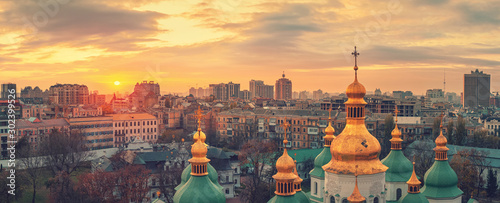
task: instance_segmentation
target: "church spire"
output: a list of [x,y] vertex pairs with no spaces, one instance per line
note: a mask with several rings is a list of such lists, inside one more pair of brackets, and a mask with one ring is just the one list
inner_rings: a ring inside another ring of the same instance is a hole
[[378,158],[381,148],[379,141],[367,130],[365,123],[365,107],[367,103],[365,102],[364,97],[366,94],[366,88],[357,80],[357,58],[359,54],[355,48],[353,54],[355,58],[355,80],[347,87],[346,92],[348,99],[344,104],[347,112],[346,125],[342,133],[337,136],[332,142],[330,147],[332,158],[328,164],[323,166],[323,169],[327,172],[338,174],[346,174],[353,175],[354,171],[355,163],[361,166],[359,175],[363,175],[381,173],[386,171],[387,167],[382,164]]
[[432,150],[434,150],[436,154],[435,159],[439,161],[448,160],[447,153],[447,151],[450,149],[446,147],[447,143],[447,138],[443,135],[442,131],[443,123],[443,119],[444,115],[442,112],[441,117],[440,132],[439,136],[435,139],[436,147]]
[[275,194],[282,196],[290,196],[295,194],[294,186],[293,184],[296,176],[293,172],[295,165],[293,160],[288,154],[286,146],[288,142],[286,134],[287,128],[291,125],[287,121],[285,116],[284,123],[281,125],[284,129],[284,136],[283,140],[284,148],[283,155],[277,160],[276,164],[277,174],[273,175],[273,177],[276,181],[276,189]]
[[326,147],[330,147],[331,143],[335,137],[334,135],[335,129],[332,127],[331,122],[331,113],[332,109],[331,108],[327,111],[329,111],[328,125],[326,129],[325,128],[324,145]]
[[391,144],[391,150],[400,150],[402,149],[401,144],[403,140],[401,138],[402,133],[401,132],[398,127],[398,111],[397,105],[395,105],[395,127],[391,133],[392,139],[390,140]]
[[413,162],[413,171],[412,175],[408,181],[407,180],[408,188],[408,193],[420,193],[420,186],[421,182],[418,179],[415,172],[415,162]]

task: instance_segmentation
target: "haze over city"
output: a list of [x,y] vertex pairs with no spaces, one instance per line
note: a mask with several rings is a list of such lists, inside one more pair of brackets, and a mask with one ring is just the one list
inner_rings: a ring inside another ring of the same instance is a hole
[[[321,89],[325,92],[344,92],[346,83],[352,81],[352,46],[357,45],[360,53],[359,66],[362,73],[359,79],[372,91],[379,87],[383,92],[397,90],[409,90],[422,96],[427,89],[442,88],[446,73],[446,91],[461,93],[463,85],[463,75],[475,69],[482,69],[494,78],[500,77],[499,45],[500,4],[489,1],[415,1],[391,1],[387,2],[357,1],[252,1],[232,0],[210,1],[139,1],[133,0],[105,1],[89,0],[55,1],[57,5],[38,5],[34,0],[0,1],[0,24],[2,28],[0,35],[0,68],[3,76],[1,82],[15,81],[19,87],[37,86],[45,90],[56,83],[71,83],[86,84],[90,90],[98,90],[102,93],[109,94],[116,91],[131,92],[137,82],[145,80],[158,82],[162,87],[162,93],[175,92],[185,93],[191,87],[206,87],[210,84],[230,81],[241,84],[241,89],[248,89],[248,81],[254,79],[273,84],[283,72],[293,81],[294,91]],[[499,91],[499,83],[492,81],[491,91]]]

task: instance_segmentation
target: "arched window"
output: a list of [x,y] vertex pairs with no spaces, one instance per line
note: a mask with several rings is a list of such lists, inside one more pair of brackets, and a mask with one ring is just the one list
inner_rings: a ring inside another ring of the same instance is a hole
[[317,189],[318,185],[317,187],[317,182],[315,182],[314,185],[314,194],[317,194]]
[[399,187],[396,191],[396,200],[399,200],[401,198],[402,194],[402,191]]
[[342,203],[349,203],[347,199],[344,198],[342,201]]
[[335,199],[332,195],[330,198],[330,203],[335,203]]
[[[374,199],[374,203],[379,203],[379,201],[378,197],[375,197]],[[398,197],[398,199],[399,199],[399,198]]]

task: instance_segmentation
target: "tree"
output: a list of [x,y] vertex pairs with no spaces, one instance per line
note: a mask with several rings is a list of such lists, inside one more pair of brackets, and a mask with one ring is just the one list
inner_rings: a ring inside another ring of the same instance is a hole
[[107,203],[115,202],[115,198],[113,194],[113,190],[117,181],[117,175],[111,172],[106,172],[99,170],[92,173],[86,173],[78,176],[78,183],[76,186],[77,190],[81,195],[81,202],[98,203],[102,202]]
[[391,133],[395,126],[394,121],[392,114],[390,114],[385,118],[384,125],[384,134],[381,140],[380,139],[381,147],[381,152],[379,157],[385,157],[389,154],[391,147],[390,138],[391,140],[392,136]]
[[50,191],[49,196],[50,202],[74,202],[75,199],[80,199],[80,197],[74,187],[74,181],[71,179],[69,174],[65,171],[61,170],[62,171],[58,171],[55,177],[49,179],[46,183],[47,189],[48,187]]
[[47,165],[52,171],[54,175],[58,175],[62,170],[68,175],[70,175],[83,165],[83,162],[88,160],[89,158],[93,156],[92,152],[87,151],[86,141],[82,132],[78,131],[73,131],[70,133],[59,132],[55,129],[47,136],[42,136],[40,144],[40,154],[44,155],[45,159],[44,161]]
[[169,203],[173,203],[173,197],[176,191],[175,192],[175,187],[180,184],[182,172],[185,167],[184,165],[177,165],[179,166],[174,166],[166,167],[160,166],[159,168],[159,172],[158,176],[159,180],[159,187],[161,194],[164,194],[165,200]]
[[130,202],[140,202],[147,201],[150,199],[147,195],[150,189],[148,184],[150,177],[151,170],[146,169],[143,165],[129,165],[115,172],[118,177],[117,184],[117,191],[118,195],[117,196],[121,198],[121,202],[127,203]]
[[456,133],[456,137],[455,144],[458,145],[463,145],[467,136],[467,132],[465,126],[465,119],[460,115],[459,114],[457,121]]
[[433,151],[434,143],[429,141],[416,141],[416,143],[412,144],[412,147],[407,147],[405,151],[404,152],[405,156],[410,160],[413,160],[415,163],[415,171],[417,175],[417,176],[424,177],[425,174],[427,170],[431,167],[434,162],[434,160],[435,152]]
[[495,196],[497,192],[498,186],[497,177],[497,173],[495,172],[490,168],[488,171],[487,182],[487,189],[486,189],[488,197],[495,197]]
[[481,181],[483,181],[473,161],[475,159],[481,158],[477,155],[472,155],[473,152],[469,150],[461,150],[455,154],[450,162],[450,165],[456,173],[458,177],[458,187],[464,191],[464,196],[470,196],[472,192],[474,192],[479,186]]
[[33,190],[32,203],[35,203],[35,199],[39,182],[40,177],[43,172],[43,157],[38,154],[31,146],[28,140],[27,136],[25,136],[16,143],[16,147],[19,159],[22,166],[24,168],[23,173],[26,180],[30,183]]
[[448,140],[448,144],[452,144],[453,146],[454,142],[455,137],[453,135],[454,129],[454,125],[453,120],[451,120],[448,122],[447,129],[447,134]]
[[241,191],[241,199],[246,202],[264,202],[270,199],[269,190],[269,185],[263,180],[265,180],[264,176],[266,172],[265,168],[266,164],[275,164],[275,162],[271,162],[276,155],[273,150],[277,148],[277,145],[273,142],[269,142],[262,140],[253,139],[245,143],[242,148],[239,155],[240,165],[249,165],[249,171],[253,173],[247,178],[243,179],[242,183],[245,187],[245,189]]

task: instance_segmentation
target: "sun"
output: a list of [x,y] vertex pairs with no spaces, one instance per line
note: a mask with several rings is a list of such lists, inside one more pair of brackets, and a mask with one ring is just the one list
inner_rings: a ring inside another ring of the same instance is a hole
[[120,82],[119,81],[115,81],[114,84],[116,85],[120,85]]

